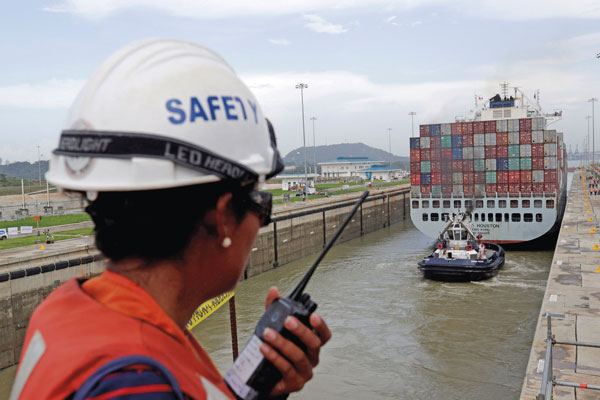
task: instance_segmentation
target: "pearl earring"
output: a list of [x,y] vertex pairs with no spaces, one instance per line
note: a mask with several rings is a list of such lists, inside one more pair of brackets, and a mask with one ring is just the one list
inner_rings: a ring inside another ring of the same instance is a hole
[[231,246],[232,242],[230,238],[229,237],[225,237],[223,240],[222,245],[223,248],[227,248]]

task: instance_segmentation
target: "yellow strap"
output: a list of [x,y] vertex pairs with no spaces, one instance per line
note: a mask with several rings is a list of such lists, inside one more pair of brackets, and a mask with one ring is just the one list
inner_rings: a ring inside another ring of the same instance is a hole
[[224,304],[232,297],[233,297],[235,292],[231,291],[220,295],[213,299],[207,301],[199,306],[186,326],[189,331],[196,326]]

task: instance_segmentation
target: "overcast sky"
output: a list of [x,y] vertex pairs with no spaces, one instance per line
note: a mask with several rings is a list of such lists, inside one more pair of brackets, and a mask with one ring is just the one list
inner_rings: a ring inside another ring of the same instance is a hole
[[[220,53],[252,89],[268,117],[273,122],[283,154],[303,144],[300,95],[294,84],[302,81],[310,86],[304,91],[307,145],[312,145],[312,117],[316,117],[316,145],[359,142],[388,150],[388,128],[392,128],[392,153],[408,156],[408,139],[411,133],[410,111],[415,111],[415,133],[420,123],[452,122],[456,116],[468,117],[476,94],[487,99],[498,92],[501,80],[521,88],[531,97],[536,89],[541,90],[541,105],[547,113],[561,108],[565,117],[553,126],[565,133],[566,143],[581,148],[587,131],[586,115],[591,115],[590,97],[600,97],[600,28],[600,0],[343,0],[163,0],[33,0],[5,2],[0,19],[0,146],[1,159],[37,161],[37,145],[46,158],[55,145],[72,100],[87,79],[106,57],[126,43],[148,37],[172,37],[198,42]],[[600,151],[600,104],[596,104],[598,146]]]

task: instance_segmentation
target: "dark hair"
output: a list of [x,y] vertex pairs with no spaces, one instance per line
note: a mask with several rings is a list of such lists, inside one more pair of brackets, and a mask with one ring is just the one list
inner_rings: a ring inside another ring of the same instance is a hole
[[[229,191],[235,200],[245,191],[236,183],[222,181],[213,183],[156,190],[121,192],[101,192],[96,199],[87,206],[86,210],[95,223],[96,245],[105,256],[114,261],[130,258],[138,258],[151,262],[168,259],[179,259],[200,226],[207,211],[214,207],[218,198]],[[241,202],[232,201],[234,213],[240,222],[246,211]],[[217,234],[213,226],[203,226],[209,234]]]

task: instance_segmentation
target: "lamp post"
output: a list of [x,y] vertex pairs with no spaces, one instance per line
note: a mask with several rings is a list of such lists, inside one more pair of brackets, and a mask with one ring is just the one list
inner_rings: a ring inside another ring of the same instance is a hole
[[310,118],[312,120],[313,130],[313,157],[314,171],[315,175],[317,172],[316,155],[316,151],[315,132],[315,121],[318,119],[314,116]]
[[41,160],[40,151],[40,147],[41,146],[37,145],[38,155],[38,164],[39,182],[40,186],[41,184],[41,163],[40,158]]
[[592,99],[587,100],[592,103],[592,165],[596,164],[595,163],[595,120],[594,103],[598,101],[598,99],[596,98],[590,98]]
[[392,160],[391,143],[391,134],[392,128],[388,128],[389,144],[390,162],[390,167],[391,169]]
[[412,112],[412,111],[407,114],[411,116],[411,137],[414,137],[414,117],[416,114],[416,112]]
[[295,87],[296,89],[300,89],[301,95],[302,119],[303,142],[304,152],[304,167],[305,171],[304,172],[305,176],[304,193],[304,200],[308,199],[307,198],[308,183],[307,174],[307,165],[306,150],[305,127],[304,107],[303,100],[303,90],[309,87],[304,83],[298,83]]
[[593,118],[589,115],[585,117],[587,121],[587,145],[586,147],[587,161],[589,164],[590,160],[589,148],[590,144],[590,119]]

